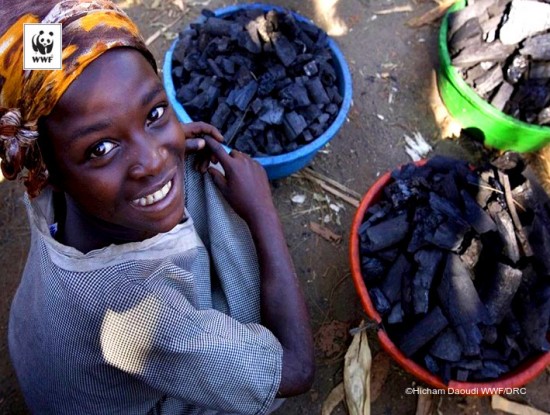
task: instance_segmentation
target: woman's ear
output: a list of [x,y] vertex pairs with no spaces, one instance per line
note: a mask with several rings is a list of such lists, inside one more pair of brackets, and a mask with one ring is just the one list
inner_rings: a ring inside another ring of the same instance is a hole
[[53,156],[53,153],[51,143],[43,118],[41,118],[38,123],[38,129],[39,133],[38,142],[38,146],[40,153],[42,159],[47,169],[48,173],[48,184],[56,191],[62,191],[59,173],[56,168],[55,159]]

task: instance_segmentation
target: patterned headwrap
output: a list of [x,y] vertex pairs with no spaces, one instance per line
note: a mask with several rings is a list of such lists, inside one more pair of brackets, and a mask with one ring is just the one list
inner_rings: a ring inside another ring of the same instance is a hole
[[[139,50],[151,63],[156,70],[155,60],[146,47],[137,27],[124,12],[111,2],[106,0],[63,0],[56,4],[43,19],[31,13],[24,14],[0,36],[0,154],[2,173],[7,179],[14,179],[26,168],[27,174],[24,182],[31,197],[37,195],[47,182],[47,171],[38,146],[37,124],[40,117],[48,115],[69,86],[82,72],[88,65],[106,51],[116,47],[130,47]],[[25,23],[62,23],[62,70],[23,70],[23,28]]]

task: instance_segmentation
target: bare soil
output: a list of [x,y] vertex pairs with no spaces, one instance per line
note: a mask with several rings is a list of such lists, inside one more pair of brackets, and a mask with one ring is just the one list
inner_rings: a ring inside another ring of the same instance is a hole
[[[407,21],[428,11],[437,4],[426,0],[408,2],[404,0],[358,0],[332,1],[320,0],[325,4],[336,4],[333,17],[341,20],[347,28],[342,36],[334,37],[347,61],[353,78],[353,104],[346,123],[326,148],[316,156],[311,165],[314,169],[361,194],[365,193],[380,174],[410,160],[405,150],[404,136],[418,132],[435,146],[435,152],[467,158],[473,156],[468,147],[439,139],[440,133],[429,103],[434,69],[438,67],[437,42],[439,22],[414,29],[407,26]],[[355,208],[306,180],[292,176],[273,183],[273,195],[284,224],[289,246],[306,294],[314,328],[317,359],[317,374],[312,390],[301,396],[287,400],[276,413],[281,415],[320,414],[323,403],[332,389],[342,381],[343,358],[351,339],[349,329],[356,327],[366,318],[353,285],[350,272],[348,242]],[[9,306],[24,264],[29,238],[26,216],[21,200],[22,185],[3,181],[0,185],[0,266],[2,270],[0,308],[0,414],[26,414],[25,409],[9,359],[6,342],[6,335]],[[136,21],[146,39],[174,22],[150,44],[161,69],[164,55],[179,30],[194,20],[203,8],[213,9],[245,1],[128,0],[119,2]],[[372,404],[372,414],[415,414],[419,395],[407,395],[405,388],[421,384],[392,361],[379,396]],[[490,408],[490,398],[437,395],[432,397],[439,414],[486,414],[497,413]],[[507,398],[550,412],[550,372],[546,372],[526,386],[527,395],[511,395]],[[268,3],[291,8],[327,30],[334,19],[324,19],[317,15],[314,0],[273,0]],[[310,230],[310,221],[326,227],[341,237],[340,242],[329,242]],[[373,356],[381,352],[372,324],[367,332]],[[298,194],[307,196],[304,203],[296,204],[290,199]],[[347,408],[341,403],[333,414],[347,414]],[[410,5],[412,10],[403,12],[395,8]],[[394,11],[387,14],[376,14],[384,10]]]

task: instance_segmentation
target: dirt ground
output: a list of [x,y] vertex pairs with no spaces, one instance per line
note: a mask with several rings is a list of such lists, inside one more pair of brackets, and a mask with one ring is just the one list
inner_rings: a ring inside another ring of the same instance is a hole
[[[437,41],[439,22],[418,28],[410,28],[405,24],[409,19],[423,14],[436,5],[433,1],[378,0],[320,0],[321,5],[334,5],[333,13],[319,15],[314,0],[273,0],[269,3],[293,9],[332,33],[347,61],[353,78],[353,102],[347,121],[338,134],[315,158],[311,165],[317,171],[362,195],[380,174],[410,160],[405,150],[404,136],[418,132],[435,146],[435,152],[466,157],[470,155],[464,148],[448,141],[441,141],[429,100],[434,70],[438,66]],[[323,403],[332,389],[342,381],[344,355],[351,340],[349,329],[356,327],[366,318],[352,283],[348,255],[348,243],[355,207],[302,178],[289,177],[273,183],[273,194],[285,227],[289,245],[306,294],[315,332],[317,363],[316,380],[311,391],[297,398],[289,399],[276,413],[281,415],[320,414]],[[25,213],[21,201],[22,185],[5,181],[0,183],[0,267],[1,271],[0,283],[0,414],[22,414],[26,413],[8,357],[6,335],[9,306],[25,261],[29,237]],[[128,0],[120,3],[137,22],[162,68],[163,56],[179,30],[197,17],[202,8],[213,9],[245,1],[230,2],[218,0],[187,1],[183,0]],[[372,404],[372,414],[415,414],[419,395],[406,395],[406,388],[419,384],[414,378],[391,361],[380,396]],[[438,414],[492,414],[489,397],[432,396]],[[546,371],[526,387],[527,394],[506,396],[550,413],[550,372]],[[311,230],[311,222],[324,226],[340,237],[338,242],[329,242]],[[374,331],[371,327],[368,332],[373,357],[381,352]],[[292,203],[292,197],[305,194],[305,201],[300,204]],[[345,406],[341,403],[332,413],[347,414]]]

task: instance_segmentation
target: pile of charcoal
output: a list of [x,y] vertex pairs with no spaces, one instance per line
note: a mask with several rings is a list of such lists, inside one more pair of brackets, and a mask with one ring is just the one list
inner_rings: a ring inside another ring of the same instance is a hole
[[452,65],[459,68],[464,79],[484,100],[503,112],[527,123],[541,125],[550,125],[550,3],[536,0],[470,0],[466,7],[449,15],[448,44]]
[[228,145],[256,157],[287,153],[309,143],[321,135],[331,124],[336,117],[342,101],[336,72],[326,33],[312,24],[296,19],[290,11],[243,9],[222,18],[216,17],[211,11],[203,11],[204,22],[193,24],[181,33],[173,53],[172,75],[176,91],[176,97],[193,120],[209,122],[218,128],[224,136]]
[[421,167],[411,163],[392,173],[393,180],[385,187],[380,201],[368,209],[359,230],[362,274],[373,305],[382,317],[383,329],[403,353],[444,380],[479,381],[494,379],[510,371],[528,358],[550,349],[547,339],[550,315],[550,201],[531,171],[515,153],[508,154],[475,171],[462,161],[436,156]]

